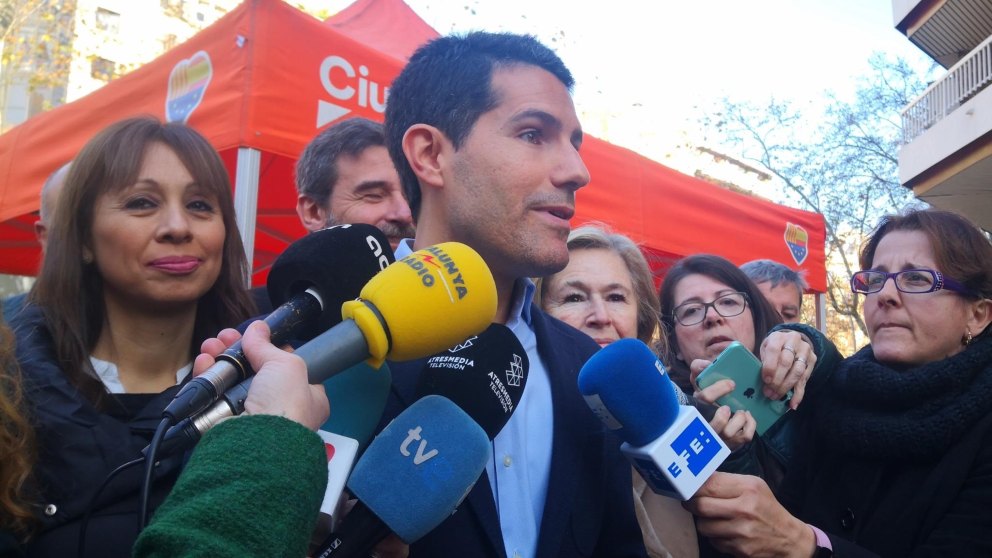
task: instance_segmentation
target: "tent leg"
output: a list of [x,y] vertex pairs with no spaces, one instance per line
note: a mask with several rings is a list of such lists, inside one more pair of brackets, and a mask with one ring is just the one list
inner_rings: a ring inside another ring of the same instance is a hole
[[816,319],[816,328],[818,329],[826,335],[826,314],[825,293],[818,293],[815,295]]
[[[239,147],[237,157],[235,182],[234,201],[237,222],[243,243],[247,259],[253,270],[254,266],[253,258],[257,213],[257,206],[261,152],[253,148]],[[251,287],[251,276],[245,278],[247,287]]]

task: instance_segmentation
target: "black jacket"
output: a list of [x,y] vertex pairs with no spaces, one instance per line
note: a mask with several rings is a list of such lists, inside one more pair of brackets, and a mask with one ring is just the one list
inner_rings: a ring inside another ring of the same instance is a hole
[[[553,404],[553,438],[551,470],[537,548],[537,556],[578,558],[585,556],[641,557],[646,555],[633,508],[630,465],[619,451],[620,441],[605,428],[589,409],[577,387],[578,370],[599,347],[588,336],[540,311],[535,305],[531,308],[538,350],[548,370]],[[500,524],[488,478],[485,471],[457,511],[425,537],[411,545],[410,557],[458,556],[468,558],[506,558]],[[424,361],[390,364],[394,385],[384,417],[385,422],[413,403],[417,380]]]
[[[34,470],[34,477],[40,496],[40,514],[43,524],[42,530],[27,546],[27,556],[77,556],[77,541],[81,522],[97,489],[115,468],[140,456],[161,418],[161,412],[178,390],[178,385],[154,396],[126,423],[94,408],[68,380],[56,362],[52,339],[39,309],[28,304],[15,322],[16,353],[22,372],[29,411],[38,433],[39,461]],[[137,534],[137,512],[143,465],[137,465],[116,476],[106,487],[93,511],[86,533],[86,552],[80,556],[129,557]],[[162,460],[156,470],[157,481],[152,494],[150,509],[154,510],[174,484],[182,463],[182,455]]]
[[[877,397],[865,399],[866,387],[878,384],[885,365],[868,368],[860,362],[869,360],[870,347],[841,363],[827,394],[842,404],[854,401],[850,410],[834,403],[807,417],[803,438],[806,444],[785,479],[780,500],[796,516],[828,533],[836,556],[918,557],[923,556],[992,556],[992,418],[992,399],[992,343],[986,337],[959,354],[918,368],[890,372],[890,378],[904,379],[905,383],[884,386]],[[920,412],[914,410],[933,402],[943,409]],[[866,407],[871,414],[858,415],[856,420],[844,420]],[[864,392],[838,391],[839,387],[851,385]],[[910,407],[908,394],[923,401]],[[928,382],[943,386],[932,390]]]

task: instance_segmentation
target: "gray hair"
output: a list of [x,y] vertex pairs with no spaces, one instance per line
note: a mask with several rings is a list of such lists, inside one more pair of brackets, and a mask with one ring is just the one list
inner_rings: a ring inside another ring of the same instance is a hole
[[[630,273],[637,307],[637,338],[646,343],[650,343],[659,324],[660,306],[649,265],[639,247],[628,237],[611,231],[605,224],[588,224],[572,230],[568,236],[567,245],[569,252],[585,249],[603,249],[611,251],[620,256]],[[541,304],[547,282],[553,275],[537,280],[537,304]]]
[[781,263],[767,259],[757,259],[744,264],[739,267],[755,284],[770,282],[772,287],[776,287],[781,284],[793,284],[798,288],[800,296],[810,287],[805,279],[805,270],[795,271]]
[[47,218],[55,207],[49,207],[48,198],[50,194],[57,196],[62,185],[63,185],[71,163],[71,161],[60,167],[49,175],[43,185],[40,194],[39,216],[42,221],[47,223]]

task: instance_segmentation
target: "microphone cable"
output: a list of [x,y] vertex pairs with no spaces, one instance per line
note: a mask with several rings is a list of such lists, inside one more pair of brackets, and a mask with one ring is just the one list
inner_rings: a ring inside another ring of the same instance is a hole
[[138,533],[139,535],[147,524],[151,487],[153,483],[154,470],[156,465],[156,456],[158,449],[165,434],[173,424],[173,419],[169,416],[165,416],[158,425],[148,447],[148,452],[144,457],[145,461],[144,476],[141,488],[140,499],[140,506],[137,521]]
[[92,497],[81,522],[77,543],[77,554],[80,558],[84,556],[86,534],[90,519],[100,496],[114,477],[130,467],[140,464],[145,460],[145,457],[140,457],[125,463],[113,470],[104,480]]

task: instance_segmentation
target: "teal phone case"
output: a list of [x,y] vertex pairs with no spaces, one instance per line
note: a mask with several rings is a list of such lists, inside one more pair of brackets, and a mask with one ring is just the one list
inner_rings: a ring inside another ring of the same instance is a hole
[[748,410],[757,421],[756,434],[761,435],[783,415],[788,411],[788,402],[791,397],[791,391],[781,400],[768,399],[763,393],[763,383],[761,379],[761,363],[749,350],[736,340],[728,346],[697,378],[697,384],[703,389],[722,379],[732,379],[736,384],[733,392],[716,400],[719,404],[728,406],[733,411]]

